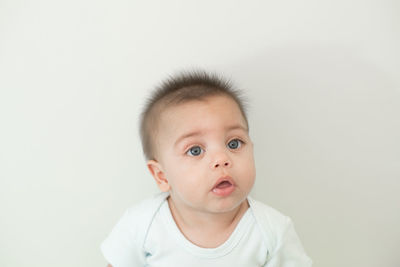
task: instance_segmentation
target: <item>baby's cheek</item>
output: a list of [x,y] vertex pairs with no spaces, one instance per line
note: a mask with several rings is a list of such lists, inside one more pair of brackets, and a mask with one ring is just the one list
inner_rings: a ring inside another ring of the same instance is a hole
[[254,180],[255,178],[255,165],[253,160],[250,159],[243,163],[243,166],[245,166],[245,168],[243,168],[243,174],[246,178],[248,180]]

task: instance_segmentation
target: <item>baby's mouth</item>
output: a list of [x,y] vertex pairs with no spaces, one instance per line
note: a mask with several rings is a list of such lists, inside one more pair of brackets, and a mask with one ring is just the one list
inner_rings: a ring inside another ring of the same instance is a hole
[[213,189],[216,188],[225,188],[229,186],[235,185],[234,181],[233,180],[230,176],[226,175],[219,178],[216,182],[213,187]]
[[215,185],[212,190],[213,193],[221,197],[224,197],[229,195],[235,190],[235,186],[231,177],[222,177],[224,178],[220,178]]
[[215,187],[221,189],[223,188],[226,188],[230,186],[232,186],[232,184],[228,181],[224,181],[220,183]]

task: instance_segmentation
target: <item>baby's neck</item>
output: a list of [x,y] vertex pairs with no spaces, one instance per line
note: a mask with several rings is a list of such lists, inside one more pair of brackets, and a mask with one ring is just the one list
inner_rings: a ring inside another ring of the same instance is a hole
[[171,213],[178,227],[184,236],[195,245],[206,248],[215,248],[222,244],[229,238],[246,211],[249,207],[248,201],[246,200],[241,203],[238,207],[231,211],[224,213],[219,213],[189,212],[178,208],[169,196],[168,202]]

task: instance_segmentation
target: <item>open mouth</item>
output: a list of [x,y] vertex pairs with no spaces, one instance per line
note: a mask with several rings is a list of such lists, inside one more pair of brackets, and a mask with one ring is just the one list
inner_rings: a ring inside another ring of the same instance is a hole
[[227,196],[231,194],[235,189],[235,186],[229,181],[225,180],[219,183],[213,188],[212,192],[217,195],[220,196]]
[[220,189],[222,188],[226,188],[232,185],[229,181],[224,181],[220,183],[215,187]]

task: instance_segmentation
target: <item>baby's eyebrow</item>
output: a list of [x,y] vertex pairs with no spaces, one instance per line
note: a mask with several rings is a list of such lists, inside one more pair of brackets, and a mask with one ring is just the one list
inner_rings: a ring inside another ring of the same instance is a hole
[[[203,135],[204,133],[204,132],[200,130],[201,131],[195,131],[187,133],[179,137],[174,144],[174,147],[179,143],[185,139],[190,137],[199,136]],[[247,128],[242,126],[243,125],[231,125],[233,126],[229,126],[225,127],[225,130],[229,131],[236,130],[242,130],[246,132],[247,132]]]
[[183,135],[179,137],[175,143],[174,142],[174,147],[179,144],[179,143],[185,139],[190,137],[199,136],[203,135],[203,132],[201,131],[192,131],[194,132],[190,132]]

